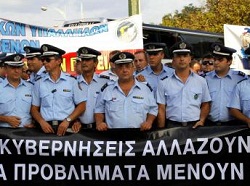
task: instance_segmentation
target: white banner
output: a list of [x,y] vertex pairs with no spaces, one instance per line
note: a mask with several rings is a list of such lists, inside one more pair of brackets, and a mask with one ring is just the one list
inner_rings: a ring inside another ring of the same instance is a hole
[[233,58],[233,62],[231,66],[231,68],[236,68],[234,69],[240,70],[244,72],[249,75],[250,75],[250,64],[248,59],[248,55],[245,54],[245,49],[249,47],[250,41],[250,26],[229,25],[228,25],[226,23],[224,26],[224,36],[225,46],[233,48],[237,50],[237,54],[234,54]]
[[30,46],[39,47],[43,44],[50,44],[58,47],[65,50],[67,52],[73,52],[77,51],[79,47],[86,46],[100,51],[107,50],[122,50],[139,49],[143,48],[142,21],[141,15],[136,15],[130,17],[109,22],[96,24],[72,27],[66,27],[48,28],[31,25],[17,22],[0,18],[0,52],[11,53],[24,53],[23,48],[25,46]]

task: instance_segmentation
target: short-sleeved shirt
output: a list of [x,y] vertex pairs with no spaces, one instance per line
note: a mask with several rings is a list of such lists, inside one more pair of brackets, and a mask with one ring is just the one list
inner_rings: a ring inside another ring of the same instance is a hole
[[[17,116],[21,118],[21,122],[19,126],[20,127],[22,127],[27,124],[31,124],[32,119],[30,112],[31,105],[32,99],[32,89],[33,85],[32,83],[21,80],[19,85],[16,88],[12,86],[9,82],[7,78],[5,78],[0,84],[0,115],[7,116]],[[0,122],[0,127],[11,127],[8,123]]]
[[156,116],[158,112],[158,107],[156,101],[152,92],[150,88],[146,85],[135,80],[135,85],[131,89],[127,96],[124,94],[119,86],[118,82],[107,86],[98,96],[95,109],[95,113],[104,113],[106,122],[109,128],[140,128],[141,123],[146,122],[147,114],[151,114]]
[[163,67],[162,71],[158,74],[155,74],[151,67],[149,66],[148,66],[142,71],[137,75],[142,74],[144,76],[147,82],[152,88],[155,95],[159,81],[163,78],[170,76],[174,73],[174,69],[168,67],[164,65],[162,65]]
[[32,105],[40,107],[40,112],[45,121],[58,120],[63,120],[69,116],[74,110],[76,105],[86,100],[86,95],[80,87],[78,83],[75,78],[66,73],[61,72],[59,79],[55,82],[50,78],[49,74],[40,79],[35,82],[34,89],[32,93],[33,98]]
[[211,99],[206,81],[204,78],[192,72],[191,72],[188,78],[184,84],[175,73],[171,76],[163,79],[159,83],[156,96],[157,98],[157,103],[166,105],[166,118],[173,121],[182,122],[186,122],[195,121],[200,119],[201,105],[202,103],[211,101]]
[[87,96],[86,109],[85,111],[79,118],[81,122],[81,123],[88,124],[93,123],[95,122],[94,115],[94,110],[97,97],[99,94],[103,85],[110,81],[109,79],[105,78],[105,76],[94,74],[93,79],[90,83],[90,84],[87,83],[83,77],[84,76],[78,76],[78,82],[82,88],[85,93],[86,91]]
[[240,110],[245,116],[250,117],[250,79],[245,79],[237,84],[231,96],[230,97],[230,102],[226,105],[230,108],[234,108]]
[[230,97],[232,93],[234,88],[238,82],[248,77],[243,73],[239,71],[235,71],[231,69],[230,69],[227,75],[223,77],[219,77],[216,73],[215,71],[210,72],[206,74],[205,78],[207,81],[210,94],[212,100],[211,103],[211,109],[208,117],[211,121],[215,122],[219,121],[222,122],[226,122],[232,120],[233,118],[229,113],[227,106],[230,100]]
[[37,73],[32,72],[30,75],[29,81],[33,83],[35,83],[36,80],[45,76],[47,72],[46,71],[44,66],[42,66]]
[[101,73],[100,74],[100,75],[104,75],[109,77],[111,81],[117,81],[118,80],[118,76],[113,72],[112,73],[111,69],[105,71]]

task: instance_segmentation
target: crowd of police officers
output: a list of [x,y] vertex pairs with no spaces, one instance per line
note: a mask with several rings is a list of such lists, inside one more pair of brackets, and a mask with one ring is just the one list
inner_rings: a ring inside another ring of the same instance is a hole
[[[85,129],[95,129],[103,131],[113,128],[138,128],[142,131],[158,128],[185,127],[195,128],[206,125],[234,125],[245,122],[250,128],[250,83],[248,77],[242,72],[231,69],[232,57],[236,50],[215,42],[211,47],[211,54],[202,58],[201,63],[205,70],[209,66],[213,66],[212,70],[205,71],[201,74],[195,73],[190,67],[193,49],[189,43],[181,41],[171,47],[172,61],[171,67],[163,64],[164,53],[166,45],[162,43],[148,43],[144,45],[144,50],[134,54],[127,52],[113,51],[110,56],[110,63],[111,69],[106,72],[99,74],[95,73],[98,62],[99,51],[88,47],[82,47],[78,49],[75,65],[77,76],[75,77],[61,70],[62,57],[65,51],[57,47],[45,43],[39,48],[24,46],[25,56],[18,53],[10,55],[0,54],[1,65],[0,92],[0,127],[8,127],[15,128],[22,127],[31,128],[35,127],[39,128],[45,133],[55,133],[59,136],[63,136],[67,132],[78,132]],[[30,74],[28,80],[21,79],[25,57]],[[138,61],[146,61],[146,65],[141,66]],[[244,52],[250,55],[250,48]]]

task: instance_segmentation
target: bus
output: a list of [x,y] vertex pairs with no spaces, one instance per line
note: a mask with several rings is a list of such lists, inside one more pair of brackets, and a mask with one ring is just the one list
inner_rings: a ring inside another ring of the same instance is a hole
[[[171,57],[169,51],[170,47],[177,42],[181,41],[185,41],[191,44],[194,50],[193,54],[193,58],[197,59],[201,59],[203,55],[211,50],[211,45],[215,42],[224,44],[224,36],[223,34],[194,30],[177,28],[158,25],[146,24],[144,22],[142,26],[143,30],[143,44],[151,42],[161,42],[166,44],[165,57],[162,63],[171,63]],[[98,23],[104,23],[115,19],[106,19],[101,17],[99,18],[86,18],[86,19],[66,21],[63,25],[65,27],[80,26]],[[102,56],[97,68],[97,72],[99,73],[108,69],[109,69],[108,54],[105,53],[104,57]],[[71,56],[67,56],[67,58],[71,59]]]

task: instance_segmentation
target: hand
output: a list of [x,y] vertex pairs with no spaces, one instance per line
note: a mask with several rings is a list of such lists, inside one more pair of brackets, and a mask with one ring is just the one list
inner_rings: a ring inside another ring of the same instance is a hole
[[21,121],[21,118],[16,116],[8,116],[7,120],[7,124],[8,122],[10,124],[12,128],[16,128],[20,125]]
[[192,128],[194,129],[200,126],[204,126],[204,122],[200,120],[196,122],[196,123]]
[[60,136],[64,136],[69,125],[69,122],[65,120],[63,122],[59,124],[57,131],[57,135]]
[[140,129],[142,131],[150,130],[152,127],[152,123],[146,121],[142,123]]
[[137,77],[136,75],[136,79],[140,82],[145,82],[146,81],[145,77],[141,74],[140,73]]
[[101,123],[96,124],[96,129],[99,131],[107,131],[108,127],[108,126],[105,122],[101,122]]
[[74,133],[78,133],[80,130],[82,126],[80,122],[79,121],[75,121],[73,125],[72,126],[72,130]]
[[40,123],[40,125],[44,133],[54,133],[54,131],[51,125],[45,121],[44,121]]

